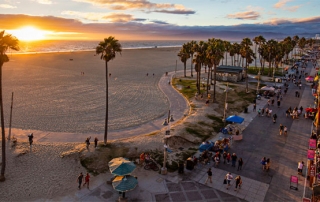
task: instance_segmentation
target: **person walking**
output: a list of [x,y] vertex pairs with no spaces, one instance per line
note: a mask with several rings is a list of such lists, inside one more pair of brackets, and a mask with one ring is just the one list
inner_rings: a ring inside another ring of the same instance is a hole
[[303,172],[304,162],[302,161],[300,162],[298,162],[298,175],[302,175],[303,177]]
[[218,155],[215,155],[214,160],[213,158],[215,165],[215,167],[218,167],[219,165],[220,159]]
[[232,167],[236,167],[237,156],[234,152],[231,157],[232,165]]
[[212,183],[212,172],[210,167],[207,172],[207,178],[205,182],[206,185],[209,180],[210,180],[210,183]]
[[78,189],[82,189],[81,188],[82,181],[84,176],[83,176],[82,172],[81,172],[78,177],[77,179],[78,185]]
[[94,140],[95,148],[97,148],[98,142],[98,138],[96,136]]
[[283,135],[282,134],[284,130],[284,126],[281,124],[280,123],[279,130],[279,135]]
[[256,104],[254,104],[253,107],[253,112],[257,111],[256,110]]
[[89,190],[89,186],[90,176],[88,172],[87,173],[85,177],[85,183],[83,185],[84,187],[87,183],[87,187]]
[[261,114],[261,109],[259,107],[258,111],[258,115],[260,118]]
[[235,179],[236,185],[234,191],[236,191],[241,188],[242,182],[242,180],[240,176],[238,175]]
[[271,117],[272,113],[272,109],[269,109],[268,112],[268,116]]
[[223,153],[223,162],[225,165],[226,162],[227,154],[225,150]]
[[231,181],[233,178],[233,177],[230,172],[226,174],[228,175],[225,176],[226,181],[227,180],[226,188],[227,190],[230,186]]
[[267,162],[266,157],[263,157],[260,163],[261,163],[263,171],[264,170],[266,169],[266,162],[267,164],[266,160]]
[[89,151],[89,148],[91,136],[87,138],[85,142],[86,143],[86,147]]
[[288,129],[285,125],[284,127],[284,135],[287,135],[287,131]]
[[33,136],[34,138],[33,133],[30,133],[28,136],[29,140],[30,150],[32,150],[33,138]]
[[266,161],[266,166],[265,167],[266,171],[269,171],[270,165],[271,161],[270,163],[270,159],[269,157]]
[[272,98],[271,103],[272,107],[274,104],[274,98]]
[[239,158],[238,163],[238,170],[237,168],[238,171],[242,169],[243,162],[242,158]]
[[280,108],[280,104],[281,102],[279,98],[277,101],[277,105],[279,109]]
[[230,153],[227,153],[227,164],[231,164],[230,163],[231,156]]
[[277,116],[276,112],[273,116],[273,123],[276,123]]
[[266,109],[262,108],[261,113],[262,116],[264,116],[264,112],[265,110]]

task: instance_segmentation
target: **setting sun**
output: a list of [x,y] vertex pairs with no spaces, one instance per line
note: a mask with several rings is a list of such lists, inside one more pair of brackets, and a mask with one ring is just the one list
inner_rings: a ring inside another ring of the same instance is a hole
[[18,38],[19,40],[24,41],[30,41],[41,40],[46,39],[46,33],[48,32],[41,30],[37,29],[33,27],[25,27],[18,29],[9,31],[7,32]]

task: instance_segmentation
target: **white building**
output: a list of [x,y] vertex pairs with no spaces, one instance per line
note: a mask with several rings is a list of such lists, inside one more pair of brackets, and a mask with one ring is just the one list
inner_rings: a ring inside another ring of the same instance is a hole
[[315,37],[315,39],[320,39],[320,34],[316,34]]

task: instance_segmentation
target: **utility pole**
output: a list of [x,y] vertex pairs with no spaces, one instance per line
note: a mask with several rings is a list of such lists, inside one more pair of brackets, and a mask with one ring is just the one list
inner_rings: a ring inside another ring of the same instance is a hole
[[226,90],[225,100],[224,107],[223,122],[226,123],[226,117],[227,103],[227,99],[228,85],[228,81],[227,84],[226,88],[225,92]]
[[[166,163],[167,159],[167,147],[168,149],[167,141],[168,137],[166,137],[170,135],[170,122],[174,121],[171,115],[171,118],[170,115],[170,109],[168,112],[168,117],[165,121],[163,125],[167,125],[168,127],[166,131],[165,130],[164,145],[164,156],[163,167],[161,169],[161,173],[162,175],[166,175],[167,173]],[[167,123],[166,121],[167,119]]]
[[12,92],[11,104],[10,113],[9,129],[8,140],[12,139],[11,138],[11,131],[12,117],[13,103],[13,97],[14,93]]

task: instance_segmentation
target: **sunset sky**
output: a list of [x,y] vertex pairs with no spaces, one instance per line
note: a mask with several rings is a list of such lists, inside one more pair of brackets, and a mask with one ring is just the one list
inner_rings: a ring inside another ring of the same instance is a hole
[[221,38],[231,40],[236,40],[246,37],[253,37],[261,34],[267,38],[282,38],[296,35],[308,37],[312,37],[316,34],[320,34],[320,0],[169,0],[48,0],[0,0],[0,29],[26,40],[42,39],[95,40],[111,35],[121,40],[160,39],[158,40],[170,39],[195,40],[213,38]]

